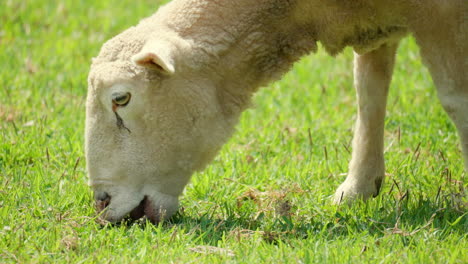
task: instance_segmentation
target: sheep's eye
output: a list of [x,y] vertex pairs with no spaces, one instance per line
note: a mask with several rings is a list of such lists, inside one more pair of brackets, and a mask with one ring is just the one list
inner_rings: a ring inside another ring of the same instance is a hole
[[112,96],[112,103],[116,106],[122,107],[127,105],[130,101],[131,97],[131,94],[127,92],[128,93],[113,93]]

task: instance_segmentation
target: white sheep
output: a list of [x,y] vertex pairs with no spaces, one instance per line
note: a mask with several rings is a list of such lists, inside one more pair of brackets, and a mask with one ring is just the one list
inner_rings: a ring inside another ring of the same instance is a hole
[[316,42],[320,42],[330,54],[338,54],[346,45],[355,49],[354,75],[358,99],[358,115],[353,144],[353,151],[347,178],[335,193],[335,203],[345,199],[366,198],[377,195],[384,178],[383,137],[386,102],[398,41],[407,34],[413,34],[419,44],[422,56],[435,82],[442,105],[455,123],[460,137],[466,168],[468,168],[468,0],[443,1],[435,0],[365,0],[343,1],[307,0],[175,0],[160,9],[157,13],[105,43],[98,57],[93,60],[89,76],[86,127],[86,155],[88,172],[99,210],[106,209],[102,217],[114,223],[129,215],[133,218],[148,217],[153,223],[170,216],[178,209],[178,198],[194,171],[203,169],[213,158],[232,133],[242,111],[248,107],[253,93],[260,87],[279,78],[302,56],[316,50]]

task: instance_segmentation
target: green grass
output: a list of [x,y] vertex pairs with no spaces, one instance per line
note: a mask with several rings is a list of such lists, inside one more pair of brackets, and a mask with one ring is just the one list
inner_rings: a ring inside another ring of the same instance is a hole
[[335,188],[345,179],[353,124],[356,117],[355,97],[352,85],[352,51],[348,50],[334,59],[322,52],[306,57],[281,81],[262,89],[255,97],[255,107],[244,114],[235,135],[206,170],[195,175],[181,198],[181,211],[170,221],[156,226],[148,223],[101,227],[96,221],[91,192],[87,185],[83,150],[86,80],[91,58],[97,54],[103,42],[156,10],[159,1],[51,1],[37,0],[23,1],[3,0],[0,11],[0,263],[338,263],[468,263],[467,183],[455,128],[438,103],[433,85],[426,69],[422,67],[414,40],[408,38],[402,43],[390,94],[385,137],[388,176],[380,197],[348,207],[333,206],[330,201]]

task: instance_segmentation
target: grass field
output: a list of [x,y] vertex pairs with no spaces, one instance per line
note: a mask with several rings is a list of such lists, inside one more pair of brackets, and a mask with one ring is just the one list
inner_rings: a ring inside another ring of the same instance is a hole
[[255,97],[255,106],[244,114],[235,135],[206,170],[194,176],[183,195],[179,213],[169,221],[156,226],[145,222],[116,226],[102,226],[97,222],[85,169],[83,139],[87,77],[91,58],[97,54],[103,42],[156,10],[159,1],[88,1],[2,0],[0,7],[0,263],[468,263],[467,181],[455,128],[438,103],[434,87],[426,69],[422,66],[414,40],[406,38],[401,45],[389,100],[386,124],[385,155],[388,175],[380,197],[348,207],[331,205],[331,195],[346,175],[353,124],[356,117],[355,97],[352,85],[352,51],[348,49],[334,59],[320,51],[303,59],[281,81],[262,89]]

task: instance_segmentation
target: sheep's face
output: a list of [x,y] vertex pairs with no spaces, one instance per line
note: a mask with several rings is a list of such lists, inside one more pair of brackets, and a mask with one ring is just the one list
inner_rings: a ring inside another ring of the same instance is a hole
[[87,102],[86,133],[86,157],[90,184],[94,191],[98,211],[102,211],[103,218],[112,222],[119,222],[127,216],[135,219],[145,215],[154,222],[170,216],[177,211],[178,199],[193,172],[201,169],[210,161],[227,138],[230,132],[225,130],[227,121],[217,103],[215,87],[210,79],[198,72],[185,71],[174,62],[177,60],[171,47],[159,47],[150,45],[128,60],[106,61],[98,58],[91,67]]

